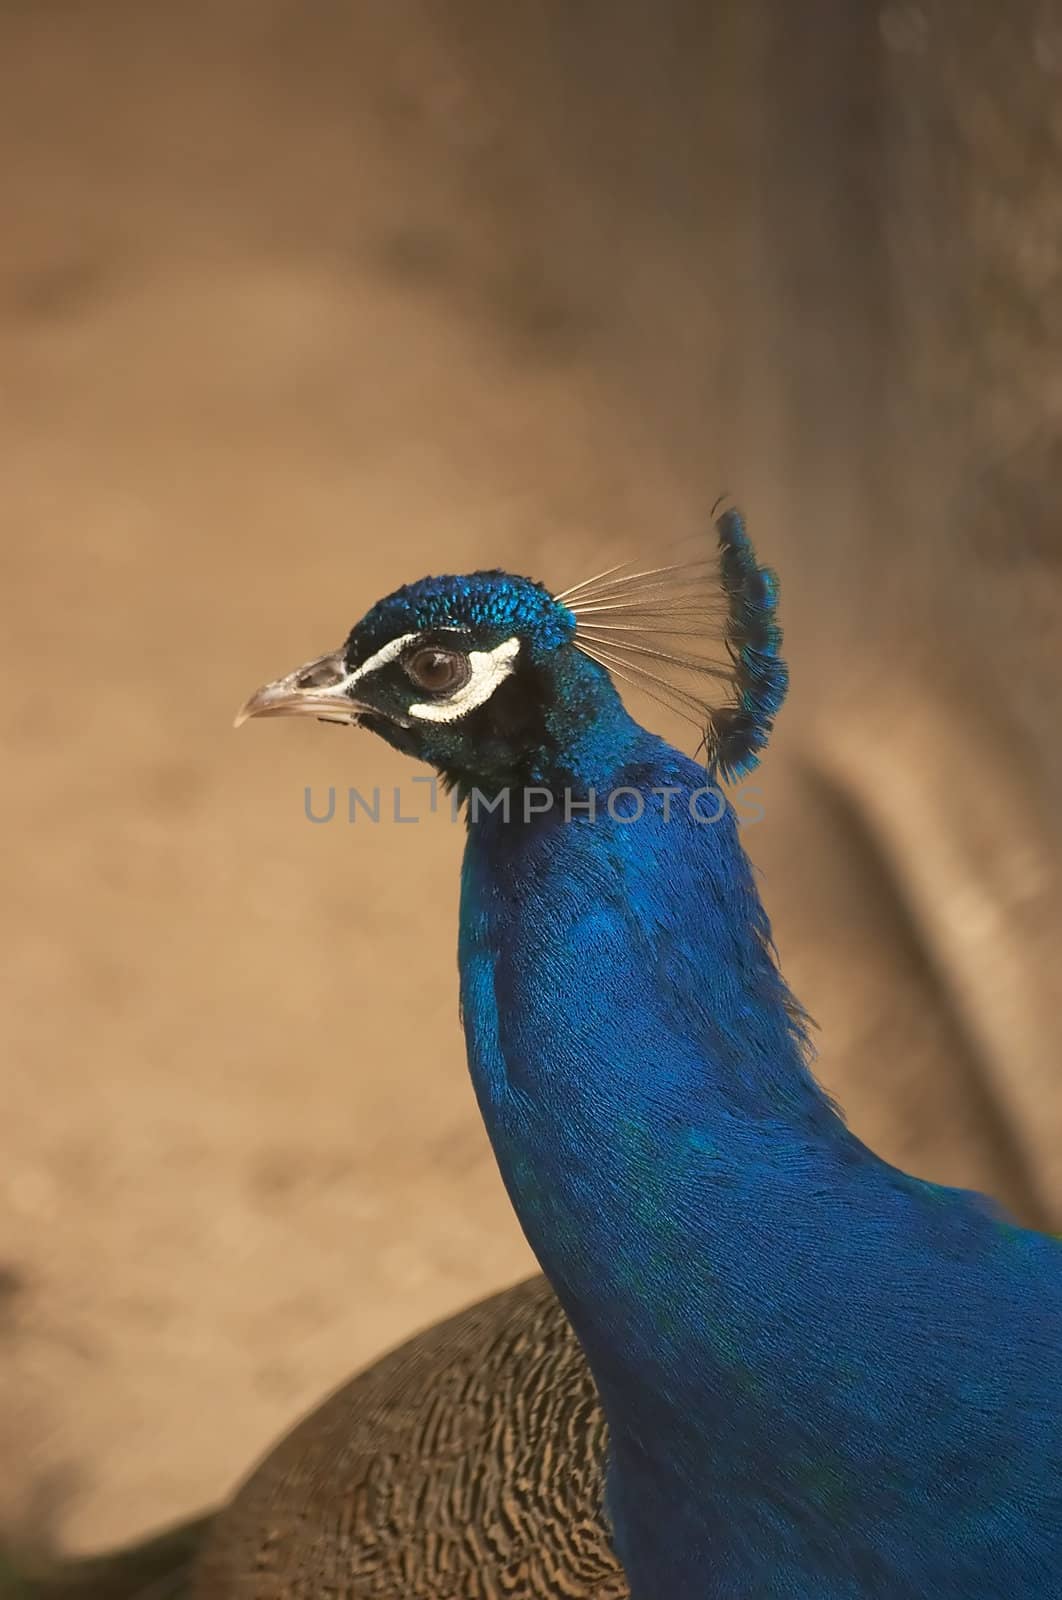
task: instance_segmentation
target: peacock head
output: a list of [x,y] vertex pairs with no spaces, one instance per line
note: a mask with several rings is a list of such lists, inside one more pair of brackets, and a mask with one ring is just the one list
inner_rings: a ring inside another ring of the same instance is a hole
[[237,724],[252,717],[306,715],[368,728],[402,751],[430,763],[451,783],[478,786],[543,782],[562,777],[581,730],[604,721],[619,703],[606,670],[574,647],[576,616],[537,582],[498,571],[428,578],[404,587],[377,603],[352,629],[343,646],[258,689],[239,711]]
[[[253,717],[304,715],[368,728],[405,753],[428,762],[458,788],[581,783],[604,776],[637,731],[623,707],[612,675],[641,689],[698,725],[709,756],[724,777],[754,765],[785,691],[773,574],[757,565],[739,516],[730,510],[718,520],[719,558],[639,572],[614,569],[555,597],[538,582],[499,571],[422,579],[379,601],[352,629],[343,646],[258,689],[238,712],[237,725]],[[724,647],[721,660],[689,650],[690,634],[712,637],[713,612]],[[712,703],[722,682],[728,690],[723,706]]]

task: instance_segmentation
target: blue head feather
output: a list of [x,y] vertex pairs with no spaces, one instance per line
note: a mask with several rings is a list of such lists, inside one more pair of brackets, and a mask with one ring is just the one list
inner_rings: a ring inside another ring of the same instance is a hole
[[543,658],[571,639],[575,631],[575,617],[541,583],[497,569],[464,575],[447,575],[425,578],[402,587],[376,604],[352,630],[347,645],[347,661],[354,667],[394,636],[405,632],[457,629],[465,632],[481,647],[514,634],[520,635],[533,655]]
[[431,763],[463,796],[476,789],[486,793],[529,785],[589,785],[613,724],[628,720],[607,673],[572,647],[577,623],[573,613],[537,582],[497,570],[465,575],[430,577],[403,587],[374,606],[350,633],[343,654],[348,669],[359,669],[394,639],[407,636],[464,652],[488,653],[516,640],[519,647],[504,678],[480,706],[450,721],[423,721],[407,714],[411,702],[424,702],[403,674],[401,659],[374,673],[357,691],[367,699],[360,720],[397,747]]

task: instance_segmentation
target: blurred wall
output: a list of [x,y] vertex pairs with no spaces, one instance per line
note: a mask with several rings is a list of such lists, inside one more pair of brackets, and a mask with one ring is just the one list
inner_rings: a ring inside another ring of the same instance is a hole
[[378,744],[314,725],[229,731],[232,709],[256,683],[333,644],[380,593],[426,571],[508,564],[559,585],[699,530],[720,489],[736,497],[782,576],[794,691],[762,780],[766,819],[749,833],[789,976],[821,1025],[821,1074],[870,1143],[925,1175],[993,1190],[1032,1222],[1062,1216],[1058,1028],[1059,408],[1062,29],[1041,3],[854,7],[844,1],[493,6],[482,0],[193,0],[179,7],[37,0],[0,7],[0,140],[8,182],[0,287],[4,784],[4,1158],[0,1171],[0,1521],[93,1547],[214,1499],[299,1409],[390,1342],[532,1266],[497,1180],[466,1082],[455,1006],[454,925],[460,834],[443,812],[414,826],[306,822],[304,787],[410,788],[414,770]]

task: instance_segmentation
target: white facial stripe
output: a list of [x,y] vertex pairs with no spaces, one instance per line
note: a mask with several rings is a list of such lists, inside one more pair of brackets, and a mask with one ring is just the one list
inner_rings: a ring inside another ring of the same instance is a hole
[[470,651],[468,656],[471,672],[469,680],[448,699],[431,703],[411,704],[408,709],[410,715],[419,719],[443,723],[456,720],[486,702],[500,685],[514,670],[516,657],[520,648],[520,638],[512,637],[489,651]]
[[417,631],[400,636],[389,641],[357,668],[352,671],[338,688],[344,693],[362,678],[397,658],[407,646],[419,637]]

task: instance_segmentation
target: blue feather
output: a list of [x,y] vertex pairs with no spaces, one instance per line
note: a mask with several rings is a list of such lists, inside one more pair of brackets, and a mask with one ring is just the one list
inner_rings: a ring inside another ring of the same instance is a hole
[[531,1244],[571,1318],[598,1385],[611,1433],[609,1511],[634,1600],[799,1600],[1043,1600],[1058,1593],[1062,1559],[1062,1246],[1000,1220],[982,1199],[913,1179],[882,1162],[848,1131],[812,1077],[733,818],[701,828],[675,800],[667,823],[652,791],[678,783],[688,795],[704,775],[633,726],[615,749],[611,780],[638,787],[647,805],[639,826],[544,819],[529,828],[485,822],[470,830],[463,879],[460,952],[464,1017],[473,1082],[504,1180]]
[[781,655],[782,632],[777,620],[779,583],[773,570],[759,565],[739,512],[728,508],[716,522],[721,558],[721,580],[728,607],[724,638],[735,667],[735,704],[712,711],[709,729],[709,753],[722,776],[728,780],[746,774],[757,765],[789,686],[788,669]]

